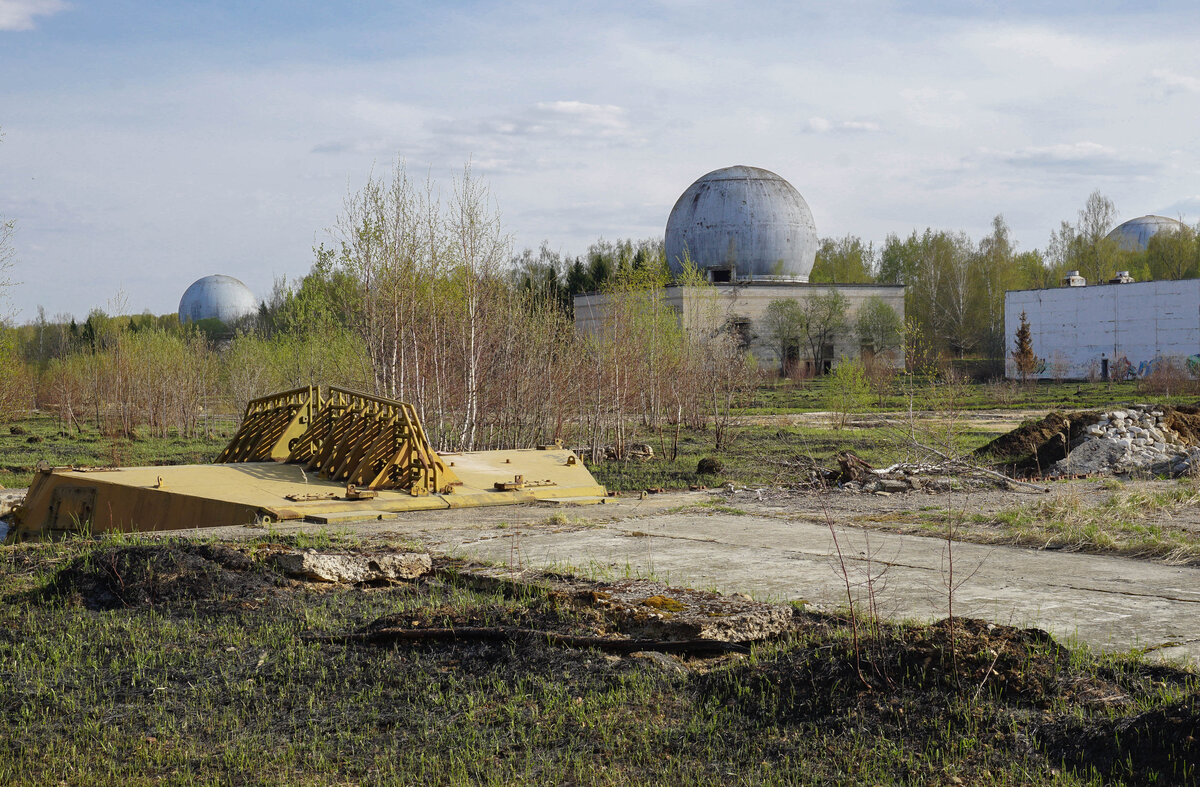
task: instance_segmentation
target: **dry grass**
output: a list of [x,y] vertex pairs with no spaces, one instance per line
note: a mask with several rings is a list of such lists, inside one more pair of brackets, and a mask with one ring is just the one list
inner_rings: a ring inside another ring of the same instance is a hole
[[[1162,491],[1119,488],[1100,504],[1089,504],[1074,490],[1034,504],[973,517],[973,524],[986,526],[990,542],[1158,559],[1173,564],[1200,564],[1200,534],[1174,521],[1179,512],[1200,505],[1200,484],[1190,479]],[[968,528],[967,538],[980,534],[978,528]]]

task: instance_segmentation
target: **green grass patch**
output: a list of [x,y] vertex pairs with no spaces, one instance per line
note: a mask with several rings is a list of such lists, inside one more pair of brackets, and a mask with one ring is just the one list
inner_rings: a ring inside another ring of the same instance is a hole
[[[684,429],[680,434],[678,459],[670,461],[659,435],[643,427],[631,440],[646,442],[655,448],[656,458],[647,460],[607,461],[588,466],[599,482],[614,491],[635,491],[654,488],[685,489],[694,486],[714,487],[729,483],[749,485],[805,486],[812,482],[811,471],[817,467],[835,467],[838,452],[851,451],[877,467],[923,458],[903,429],[882,425],[873,427],[837,429],[780,424],[776,425],[739,425],[732,430],[732,439],[718,452],[714,451],[712,431]],[[963,453],[972,451],[995,437],[995,432],[970,428],[965,424],[953,432],[954,449]],[[698,461],[709,456],[718,456],[723,466],[720,474],[710,475],[696,473]],[[942,441],[935,436],[934,443],[945,445]]]
[[[316,640],[308,635],[353,631],[381,618],[403,627],[506,625],[586,633],[596,621],[554,594],[484,592],[450,578],[376,589],[274,585],[259,558],[267,545],[201,544],[212,551],[237,547],[251,558],[249,568],[211,570],[193,560],[190,571],[135,573],[130,556],[158,556],[155,571],[168,571],[172,554],[223,554],[161,541],[128,539],[125,547],[84,540],[0,548],[0,656],[3,684],[0,700],[0,784],[141,784],[161,783],[579,784],[1086,783],[1105,781],[1188,783],[1197,779],[1197,685],[1193,673],[1148,665],[1134,656],[1104,656],[1063,648],[1043,633],[964,621],[927,627],[861,623],[857,647],[846,618],[797,612],[793,637],[755,647],[750,655],[707,659],[606,655],[598,651],[554,648],[541,641],[376,647]],[[81,577],[173,591],[133,603],[97,607]]]
[[12,423],[0,424],[0,487],[28,487],[38,462],[44,461],[53,466],[140,466],[164,464],[199,464],[212,462],[232,437],[232,433],[216,432],[211,435],[191,438],[174,435],[164,437],[142,436],[132,439],[101,433],[91,424],[81,424],[81,430],[62,430],[57,418],[42,413]]
[[[1044,381],[1023,385],[1010,380],[988,383],[972,383],[959,386],[954,405],[961,410],[1002,409],[1082,410],[1151,399],[1165,404],[1192,404],[1195,396],[1159,396],[1139,392],[1137,381],[1111,382],[1064,382]],[[832,411],[838,408],[839,395],[832,377],[820,377],[804,381],[777,380],[761,384],[738,412],[744,415],[761,415],[815,411]],[[882,396],[872,394],[863,401],[863,410],[869,412],[890,412],[907,410],[911,403],[916,409],[930,409],[942,394],[943,388],[918,376],[911,388],[896,381]]]

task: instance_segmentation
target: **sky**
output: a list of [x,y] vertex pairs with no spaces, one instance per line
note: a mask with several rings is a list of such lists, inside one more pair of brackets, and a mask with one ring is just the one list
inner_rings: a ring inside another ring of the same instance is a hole
[[1043,247],[1062,220],[1072,220],[1096,189],[1115,202],[1120,220],[1154,212],[1193,223],[1200,219],[1200,10],[1191,2],[988,2],[984,0],[727,2],[664,0],[549,2],[260,2],[0,0],[0,218],[16,221],[10,310],[18,322],[92,310],[170,313],[191,281],[216,272],[236,276],[262,299],[277,278],[305,275],[349,193],[402,158],[411,172],[448,190],[467,162],[488,185],[515,252],[543,243],[565,254],[580,254],[596,239],[661,237],[671,206],[690,183],[711,170],[738,164],[763,167],[788,179],[808,201],[822,237],[854,235],[875,243],[929,227],[985,236],[995,215],[1003,214],[1021,251]]

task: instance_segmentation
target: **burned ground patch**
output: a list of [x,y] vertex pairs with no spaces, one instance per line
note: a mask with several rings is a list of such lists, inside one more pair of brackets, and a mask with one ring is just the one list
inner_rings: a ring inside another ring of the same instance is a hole
[[[260,553],[267,547],[161,543],[116,546],[70,543],[14,549],[0,582],[11,603],[0,609],[0,659],[5,677],[0,723],[20,734],[0,737],[0,783],[186,780],[257,783],[672,783],[984,782],[1015,784],[1052,781],[1063,766],[1068,777],[1180,782],[1196,779],[1181,763],[1195,762],[1196,675],[1127,659],[1101,659],[1065,648],[1040,630],[1010,628],[962,618],[927,626],[860,625],[857,648],[848,618],[785,609],[790,623],[743,654],[701,656],[564,647],[535,636],[482,641],[431,640],[370,643],[321,638],[326,633],[489,627],[589,636],[629,636],[626,605],[667,622],[690,606],[706,617],[720,619],[720,596],[637,581],[600,583],[560,576],[556,583],[482,582],[448,571],[385,587],[279,582]],[[49,577],[67,603],[45,603],[19,592],[39,589]],[[732,611],[755,611],[749,599],[734,599]]]
[[257,564],[244,552],[230,547],[212,544],[199,544],[183,540],[173,540],[157,544],[100,547],[75,559],[60,571],[41,593],[44,598],[59,598],[78,602],[89,609],[100,610],[140,607],[164,607],[193,606],[201,602],[213,609],[259,604],[274,596],[289,582]]
[[1069,717],[1052,720],[1038,727],[1037,736],[1049,756],[1079,771],[1099,773],[1106,778],[1136,784],[1195,784],[1200,781],[1200,700],[1194,695],[1161,708],[1118,718],[1081,720]]
[[[1042,630],[997,625],[974,619],[948,619],[929,626],[885,626],[860,628],[856,644],[847,620],[813,617],[812,626],[792,644],[772,654],[692,678],[693,691],[737,710],[743,719],[761,728],[819,729],[834,735],[873,736],[916,749],[953,748],[955,737],[968,742],[955,756],[961,775],[987,781],[998,763],[1022,762],[1033,769],[1051,769],[1062,764],[1079,775],[1143,783],[1196,783],[1197,688],[1194,674],[1150,665],[1134,669],[1090,666]],[[1146,713],[1136,710],[1153,697],[1164,693],[1187,697]]]

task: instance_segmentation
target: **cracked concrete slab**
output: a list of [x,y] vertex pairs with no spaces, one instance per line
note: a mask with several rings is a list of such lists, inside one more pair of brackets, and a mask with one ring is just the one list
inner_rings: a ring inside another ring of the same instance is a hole
[[[1144,649],[1155,658],[1200,663],[1200,569],[1133,559],[956,542],[926,536],[893,534],[822,522],[821,512],[800,501],[787,507],[751,507],[741,514],[696,505],[710,499],[702,493],[665,495],[582,509],[554,509],[543,506],[411,513],[392,520],[349,526],[344,531],[374,539],[419,541],[428,549],[519,568],[531,567],[564,570],[603,579],[627,576],[651,577],[673,585],[752,595],[755,599],[784,602],[802,599],[819,608],[845,607],[848,598],[842,563],[855,603],[861,605],[873,594],[877,608],[887,617],[932,620],[946,617],[952,597],[954,615],[978,617],[1006,624],[1042,627],[1064,641],[1076,640],[1104,650]],[[245,529],[204,530],[205,535],[248,535]],[[279,532],[317,526],[277,526]]]

